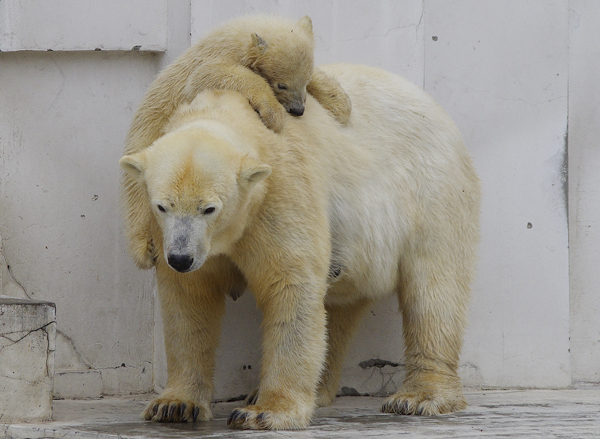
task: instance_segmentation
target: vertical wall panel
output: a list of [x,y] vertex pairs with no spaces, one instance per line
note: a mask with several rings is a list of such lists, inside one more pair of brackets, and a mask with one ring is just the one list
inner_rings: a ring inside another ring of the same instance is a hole
[[600,2],[580,0],[571,0],[570,5],[570,62],[569,85],[569,192],[571,303],[571,346],[573,383],[600,383],[600,169],[600,82],[597,77],[600,70],[600,47],[598,43],[600,35]]
[[496,386],[566,386],[570,384],[568,251],[566,201],[566,155],[568,50],[567,1],[425,0],[425,87],[447,110],[457,123],[473,156],[483,184],[482,233],[479,270],[471,311],[471,322],[462,361],[471,366],[470,379],[481,384]]

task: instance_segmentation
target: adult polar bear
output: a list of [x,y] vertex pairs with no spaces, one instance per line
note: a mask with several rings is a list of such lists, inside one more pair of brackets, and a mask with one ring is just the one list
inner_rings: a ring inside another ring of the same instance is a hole
[[363,311],[375,300],[398,294],[405,338],[406,377],[401,389],[384,403],[383,410],[402,414],[440,414],[462,409],[466,405],[457,371],[478,244],[480,192],[478,179],[457,128],[444,111],[423,90],[388,72],[363,66],[332,65],[321,68],[340,82],[352,100],[353,110],[349,126],[342,126],[309,96],[303,118],[290,117],[279,135],[267,129],[244,97],[232,91],[206,91],[173,116],[165,135],[146,150],[121,158],[121,166],[147,189],[157,226],[151,233],[160,250],[156,273],[163,314],[169,378],[166,390],[145,409],[144,417],[162,422],[210,419],[214,360],[226,295],[250,287],[263,314],[263,354],[259,392],[251,404],[233,411],[227,423],[239,428],[294,429],[308,426],[315,407],[331,403],[338,388],[344,352]]

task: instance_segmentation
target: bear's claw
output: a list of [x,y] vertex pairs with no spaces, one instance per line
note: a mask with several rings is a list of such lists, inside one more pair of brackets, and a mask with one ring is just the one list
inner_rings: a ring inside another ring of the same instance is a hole
[[232,411],[227,420],[227,425],[238,426],[240,426],[244,424],[244,423],[247,419],[249,415],[249,413],[244,413],[237,409],[236,409]]
[[256,389],[248,395],[244,402],[246,406],[251,405],[256,405],[258,398],[259,394],[259,390],[257,389]]

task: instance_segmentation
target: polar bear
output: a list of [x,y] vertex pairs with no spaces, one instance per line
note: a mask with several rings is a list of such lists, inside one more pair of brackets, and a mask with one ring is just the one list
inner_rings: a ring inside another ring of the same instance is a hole
[[[307,90],[342,123],[347,123],[351,113],[351,100],[335,80],[314,67],[314,39],[311,19],[306,16],[296,22],[274,16],[253,15],[235,19],[215,29],[198,41],[162,72],[152,84],[136,113],[126,140],[126,153],[135,153],[145,148],[164,134],[165,125],[176,109],[184,103],[189,103],[202,89],[227,89],[239,91],[247,98],[269,128],[280,132],[287,111],[298,116],[303,114]],[[154,243],[145,231],[151,226],[152,217],[141,217],[142,208],[138,204],[146,204],[143,191],[126,175],[124,189],[125,205],[133,207],[126,212],[131,252],[138,267],[147,269],[154,266],[156,255]]]
[[404,327],[406,378],[398,392],[388,398],[381,409],[392,413],[433,415],[460,410],[466,406],[457,370],[475,265],[479,233],[480,184],[458,129],[439,105],[421,89],[392,73],[364,66],[332,65],[322,68],[342,85],[354,103],[350,125],[341,125],[309,95],[303,118],[289,117],[279,135],[266,128],[244,96],[232,91],[204,91],[190,104],[180,108],[169,123],[166,135],[145,150],[121,157],[120,165],[148,194],[148,204],[140,206],[156,219],[152,234],[158,249],[156,275],[163,314],[169,381],[163,393],[149,404],[142,416],[160,422],[210,420],[215,356],[226,296],[250,289],[263,315],[262,365],[258,394],[251,404],[234,410],[227,421],[232,427],[254,429],[296,429],[308,426],[316,406],[331,404],[338,388],[344,354],[362,313],[376,300],[397,294]]

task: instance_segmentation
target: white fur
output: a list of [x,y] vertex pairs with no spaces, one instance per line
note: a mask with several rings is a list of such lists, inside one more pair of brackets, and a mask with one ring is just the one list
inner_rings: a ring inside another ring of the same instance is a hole
[[[120,164],[146,188],[160,228],[152,237],[164,254],[157,262],[157,276],[165,320],[170,383],[162,396],[148,406],[145,415],[150,420],[159,404],[195,404],[210,414],[207,385],[210,381],[218,337],[214,326],[224,309],[223,293],[243,290],[247,283],[263,313],[263,360],[257,404],[236,411],[245,415],[230,422],[244,428],[300,428],[306,426],[316,404],[330,404],[337,390],[344,352],[362,311],[373,301],[397,293],[403,318],[407,375],[402,389],[385,403],[384,411],[411,414],[439,414],[461,409],[466,405],[457,371],[479,235],[479,182],[457,128],[444,111],[421,89],[390,73],[364,66],[332,65],[322,69],[340,83],[353,101],[351,122],[343,127],[309,95],[302,118],[288,118],[280,135],[267,129],[242,94],[230,91],[205,91],[175,115],[169,133],[143,152],[123,157]],[[182,274],[166,268],[168,256],[181,251],[195,259],[190,273]],[[212,215],[202,214],[207,205],[218,207]],[[156,211],[157,204],[168,205],[167,213]]]

